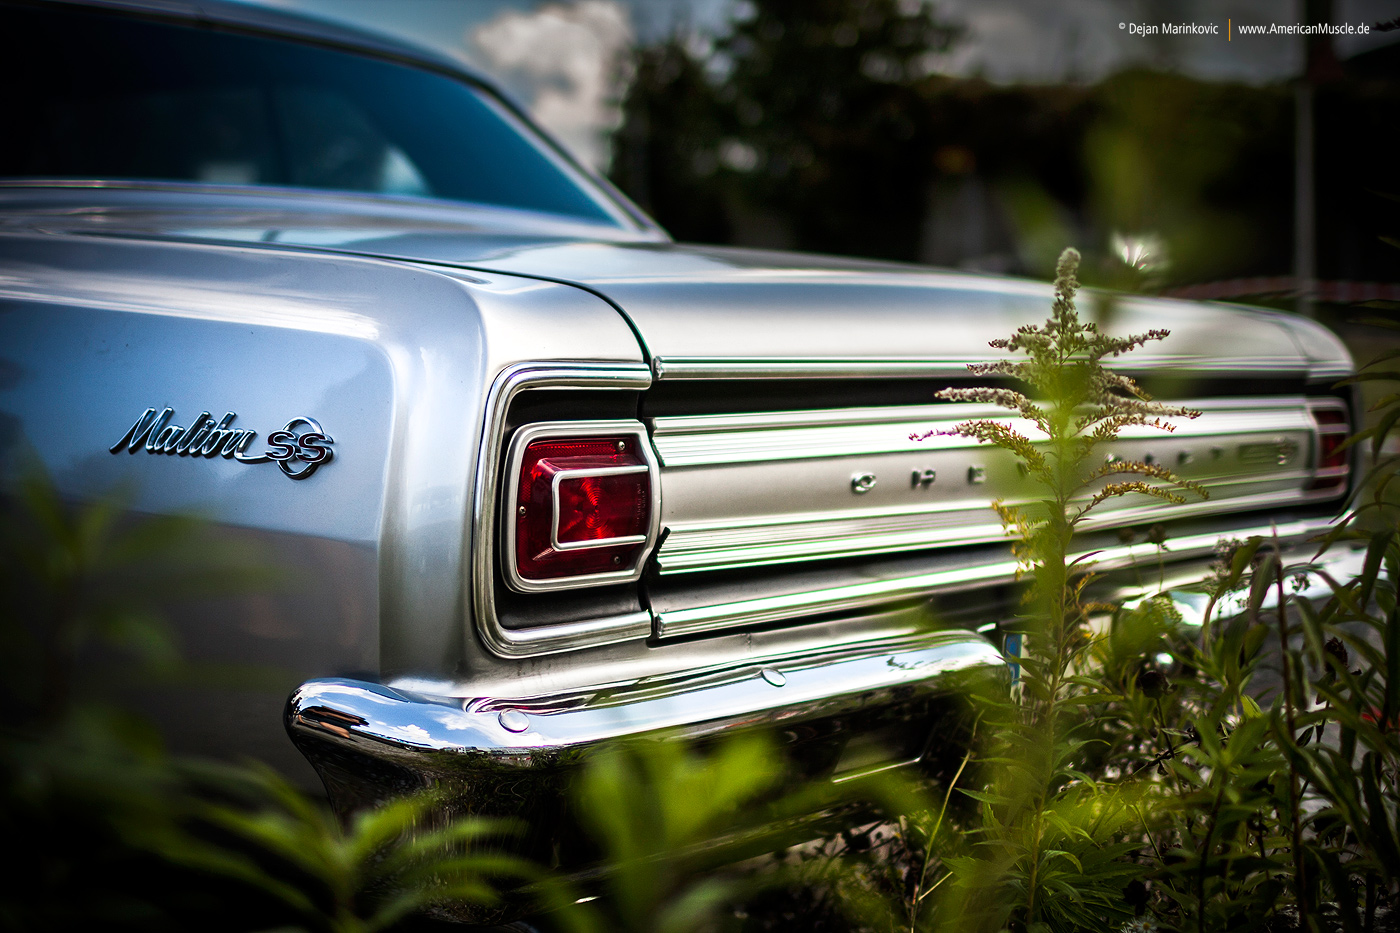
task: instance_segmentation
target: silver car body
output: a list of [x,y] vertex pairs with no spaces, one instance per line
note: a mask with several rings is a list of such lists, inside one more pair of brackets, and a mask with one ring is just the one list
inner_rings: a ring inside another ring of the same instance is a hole
[[[859,721],[945,694],[958,671],[1001,665],[995,627],[1012,616],[1015,564],[989,501],[1027,492],[1014,464],[959,437],[909,438],[985,411],[935,402],[932,394],[990,355],[986,342],[1046,317],[1051,295],[1045,284],[827,257],[678,245],[600,182],[591,181],[614,215],[607,223],[421,198],[195,183],[16,179],[0,184],[0,442],[36,452],[65,494],[80,500],[129,482],[139,513],[195,512],[287,571],[292,586],[201,606],[179,619],[192,656],[276,669],[291,694],[208,690],[182,693],[167,719],[182,747],[257,756],[310,777],[282,724],[316,765],[335,799],[349,807],[400,787],[451,779],[534,819],[575,754],[607,739],[656,733],[702,735],[763,724]],[[1165,326],[1172,337],[1132,356],[1131,367],[1205,412],[1173,434],[1129,433],[1115,453],[1167,462],[1212,488],[1212,500],[1172,507],[1126,500],[1107,510],[1085,542],[1118,597],[1142,590],[1123,569],[1160,557],[1151,545],[1123,543],[1114,528],[1163,522],[1171,529],[1163,573],[1169,585],[1199,578],[1222,538],[1275,533],[1292,544],[1327,526],[1346,483],[1319,490],[1319,411],[1347,410],[1331,386],[1353,370],[1346,348],[1321,326],[1283,313],[1125,297],[1104,324],[1121,333]],[[561,424],[626,433],[643,441],[655,492],[644,561],[607,585],[521,593],[507,577],[512,438],[531,426]],[[443,71],[455,66],[254,9],[162,4],[160,13],[324,43]],[[313,426],[329,459],[269,461],[276,431],[304,438]],[[843,749],[863,726],[828,733],[827,776],[871,765]],[[194,431],[257,431],[203,457]],[[912,764],[941,740],[934,733],[874,764]]]

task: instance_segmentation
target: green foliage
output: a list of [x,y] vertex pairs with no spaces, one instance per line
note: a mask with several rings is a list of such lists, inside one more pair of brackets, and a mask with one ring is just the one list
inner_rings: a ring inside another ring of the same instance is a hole
[[[1275,542],[1255,539],[1228,547],[1205,589],[1209,599],[1199,639],[1184,638],[1181,617],[1165,593],[1116,610],[1101,636],[1082,631],[1084,569],[1065,564],[1074,523],[1107,496],[1133,491],[1170,499],[1185,489],[1167,476],[1145,475],[1162,483],[1154,492],[1088,467],[1089,439],[1108,439],[1131,417],[1139,424],[1160,416],[1133,403],[1121,416],[1094,407],[1082,387],[1104,382],[1075,369],[1095,353],[1062,310],[1072,292],[1072,264],[1061,263],[1056,319],[1001,343],[1032,356],[1027,364],[984,364],[982,373],[1010,377],[1048,397],[1067,392],[1074,406],[1047,409],[1029,394],[1003,388],[945,393],[954,400],[992,402],[1015,411],[1040,430],[1037,437],[994,421],[971,422],[958,430],[1013,452],[1046,492],[1038,502],[999,509],[1023,538],[1019,554],[1032,571],[1021,703],[986,707],[1000,741],[987,750],[992,771],[968,854],[947,859],[957,894],[939,904],[946,924],[977,929],[1089,929],[1148,910],[1160,926],[1183,930],[1285,929],[1369,931],[1395,903],[1400,836],[1397,810],[1400,695],[1395,575],[1400,569],[1400,523],[1385,493],[1398,463],[1384,458],[1368,477],[1371,499],[1356,508],[1321,547],[1367,547],[1363,572],[1353,579],[1333,581],[1314,560],[1291,561]],[[1351,443],[1369,442],[1375,455],[1399,422],[1399,394],[1383,400],[1376,427],[1360,433]],[[1356,380],[1400,381],[1400,372],[1385,368],[1393,355],[1365,368]],[[1332,591],[1326,600],[1300,594],[1319,581]],[[1154,659],[1171,655],[1170,677]],[[1228,601],[1241,609],[1212,618]],[[1075,348],[1056,357],[1049,351],[1062,343]],[[1066,440],[1066,427],[1084,434]]]
[[[1154,728],[1150,743],[1121,743],[1117,753],[1157,777],[1156,811],[1144,812],[1141,837],[1150,849],[1151,909],[1162,923],[1183,930],[1254,929],[1373,930],[1396,905],[1397,803],[1397,698],[1400,693],[1400,626],[1396,625],[1397,513],[1384,494],[1397,468],[1393,459],[1370,471],[1363,500],[1321,542],[1312,560],[1293,560],[1273,541],[1256,538],[1227,547],[1205,589],[1211,597],[1198,641],[1166,640],[1181,672],[1147,717],[1131,691],[1105,706],[1107,734],[1122,736]],[[1365,548],[1361,573],[1351,579],[1331,579],[1316,559],[1335,548]],[[1380,405],[1381,429],[1361,432],[1352,443],[1374,440],[1376,452],[1397,421],[1386,415],[1400,398],[1393,397]],[[1352,382],[1383,372],[1383,360],[1368,366]],[[1321,582],[1330,594],[1323,600],[1304,591]],[[1228,602],[1232,609],[1217,620],[1213,615]],[[1381,377],[1400,381],[1400,372]]]
[[[574,803],[602,854],[600,876],[589,884],[596,898],[565,905],[556,914],[562,926],[579,933],[621,931],[681,933],[720,928],[738,905],[769,897],[777,889],[837,888],[859,915],[881,917],[894,907],[863,883],[852,883],[852,875],[865,867],[847,856],[866,847],[856,844],[859,833],[842,834],[839,859],[811,843],[812,838],[846,824],[873,807],[888,815],[911,814],[922,820],[935,810],[921,782],[890,773],[878,773],[840,783],[794,780],[779,748],[767,735],[751,734],[729,737],[707,748],[676,739],[632,742],[604,748],[587,762],[575,785]],[[794,846],[805,847],[811,857],[774,861],[767,855]]]
[[596,907],[591,903],[576,910],[586,929],[673,933],[708,928],[717,916],[751,888],[752,880],[740,875],[705,875],[696,870],[726,860],[715,848],[732,849],[762,827],[757,805],[770,795],[781,776],[773,747],[757,736],[724,742],[709,755],[677,742],[655,742],[607,748],[591,760],[580,777],[575,797],[577,807],[600,846],[609,867],[603,886],[608,895]]
[[500,843],[509,828],[497,821],[475,818],[441,819],[444,803],[440,794],[424,793],[392,800],[380,807],[359,812],[345,823],[266,767],[233,768],[205,766],[198,775],[206,791],[217,789],[223,799],[195,798],[192,814],[198,824],[220,830],[241,844],[204,846],[185,840],[161,853],[171,860],[236,880],[261,891],[291,910],[307,929],[354,933],[383,930],[416,913],[435,908],[454,909],[466,904],[490,906],[501,902],[500,888],[538,877],[537,868],[501,850]]
[[[979,372],[1014,379],[1027,391],[1002,386],[945,393],[947,399],[997,404],[1022,416],[1020,423],[970,422],[958,430],[1012,452],[1041,486],[1040,498],[998,508],[1022,539],[1018,552],[1033,578],[1020,631],[1025,637],[1020,693],[978,696],[980,784],[957,789],[978,806],[952,833],[920,833],[928,814],[905,814],[900,823],[924,867],[904,893],[901,929],[1072,930],[1109,929],[1370,931],[1389,928],[1400,901],[1400,629],[1400,518],[1391,489],[1400,459],[1383,455],[1385,442],[1399,424],[1400,392],[1384,397],[1377,407],[1377,426],[1351,441],[1368,444],[1379,462],[1366,477],[1364,496],[1303,561],[1266,538],[1222,544],[1218,563],[1200,588],[1206,608],[1200,629],[1187,628],[1172,593],[1155,593],[1126,606],[1096,606],[1083,600],[1092,568],[1067,562],[1074,523],[1109,495],[1143,491],[1133,483],[1156,480],[1160,499],[1196,490],[1125,464],[1126,483],[1088,460],[1086,438],[1113,436],[1115,414],[1083,393],[1105,377],[1085,375],[1095,336],[1069,318],[1073,258],[1059,270],[1056,315],[1045,327],[1027,329],[1000,345],[1028,353],[1026,364],[984,364]],[[1332,579],[1319,559],[1335,548],[1364,548],[1363,570],[1353,578]],[[1348,381],[1400,382],[1389,353]],[[1153,421],[1165,413],[1143,410],[1119,388],[1105,402],[1131,406],[1121,416]],[[1066,410],[1043,400],[1068,388],[1074,404]],[[863,913],[863,929],[894,929]],[[1148,538],[1163,548],[1166,534],[1154,531]],[[901,912],[886,904],[886,921]]]
[[[1155,464],[1095,457],[1099,446],[1130,425],[1172,430],[1165,417],[1193,417],[1198,413],[1155,403],[1129,378],[1109,371],[1102,362],[1167,335],[1162,330],[1118,339],[1080,321],[1075,310],[1078,253],[1066,249],[1058,266],[1052,317],[1042,326],[1027,326],[991,346],[1024,355],[1024,359],[973,365],[973,373],[1012,380],[1013,386],[943,390],[940,399],[996,405],[1015,413],[1028,426],[987,419],[964,422],[954,431],[1012,453],[1039,488],[1033,502],[994,505],[1008,528],[1017,532],[1016,555],[1032,579],[1019,629],[1025,638],[1019,697],[983,699],[983,719],[993,737],[983,762],[991,768],[985,791],[963,790],[982,805],[967,854],[945,858],[954,882],[943,904],[943,923],[962,929],[1078,929],[1125,916],[1121,891],[1141,870],[1123,856],[1138,846],[1123,838],[1148,790],[1127,782],[1111,783],[1088,774],[1089,747],[1105,695],[1119,692],[1089,673],[1092,642],[1084,628],[1089,610],[1080,597],[1091,576],[1089,567],[1070,558],[1074,530],[1094,508],[1113,498],[1137,493],[1180,503],[1184,492],[1205,495],[1203,490]],[[1120,641],[1143,640],[1131,631],[1155,624],[1151,603],[1120,625]]]

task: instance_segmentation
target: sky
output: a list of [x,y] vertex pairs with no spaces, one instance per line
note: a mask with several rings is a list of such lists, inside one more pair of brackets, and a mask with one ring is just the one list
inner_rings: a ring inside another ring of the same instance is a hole
[[[625,50],[681,31],[699,42],[723,32],[728,20],[743,13],[748,0],[243,0],[333,20],[392,35],[461,60],[490,75],[583,161],[605,169],[608,152],[607,137],[622,119],[618,104],[626,88]],[[1237,33],[1239,25],[1294,24],[1302,19],[1302,0],[922,0],[932,6],[940,19],[962,26],[961,37],[948,52],[929,59],[932,72],[964,77],[979,76],[998,83],[1090,82],[1132,65],[1149,65],[1212,80],[1264,83],[1289,80],[1301,71],[1302,39],[1285,35],[1244,36]],[[1359,27],[1400,17],[1400,0],[1333,0],[1333,22]],[[1342,59],[1400,39],[1400,31],[1337,38],[1335,48]],[[1217,27],[1216,35],[1152,35],[1165,22]]]

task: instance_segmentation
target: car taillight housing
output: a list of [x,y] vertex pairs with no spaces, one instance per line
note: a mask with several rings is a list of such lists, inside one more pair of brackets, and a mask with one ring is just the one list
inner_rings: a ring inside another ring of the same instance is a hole
[[659,514],[658,472],[643,426],[636,421],[613,422],[561,422],[528,425],[518,430],[512,441],[505,482],[504,565],[506,582],[514,589],[525,592],[617,583],[636,579],[656,537]]
[[1310,408],[1316,427],[1316,457],[1313,477],[1308,486],[1308,491],[1316,493],[1340,493],[1347,488],[1350,475],[1351,449],[1340,449],[1351,432],[1347,411],[1341,401],[1327,401],[1312,402]]

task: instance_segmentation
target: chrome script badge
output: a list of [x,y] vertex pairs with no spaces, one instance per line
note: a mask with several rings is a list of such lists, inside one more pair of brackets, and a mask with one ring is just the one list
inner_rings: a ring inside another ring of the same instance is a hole
[[281,430],[270,433],[267,438],[268,449],[259,453],[249,453],[249,448],[257,434],[255,430],[232,427],[237,413],[229,412],[216,421],[208,411],[203,412],[187,427],[171,423],[175,410],[168,406],[158,413],[156,408],[148,408],[109,450],[114,455],[125,449],[132,454],[143,448],[148,453],[178,456],[221,457],[245,463],[275,462],[287,477],[298,480],[310,477],[320,465],[331,461],[333,440],[314,419],[304,416],[293,418]]

